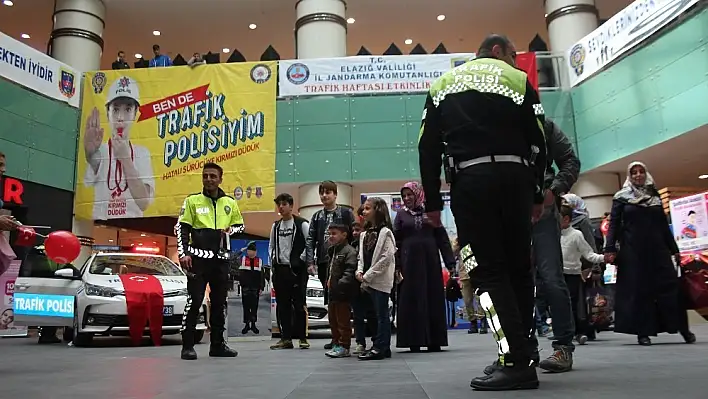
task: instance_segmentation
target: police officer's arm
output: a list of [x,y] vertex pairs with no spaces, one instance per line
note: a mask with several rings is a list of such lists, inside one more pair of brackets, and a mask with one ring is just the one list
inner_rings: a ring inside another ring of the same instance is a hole
[[565,133],[552,120],[548,119],[545,124],[545,131],[548,143],[549,151],[553,158],[553,161],[558,168],[558,173],[556,174],[548,188],[557,196],[568,193],[577,180],[579,175],[581,165],[579,160],[574,151],[573,147]]
[[428,93],[424,108],[418,146],[419,158],[419,168],[423,189],[425,194],[427,211],[441,211],[443,207],[443,203],[440,192],[441,184],[440,173],[441,175],[442,158],[444,151],[443,139],[439,113],[433,102],[432,97]]
[[527,78],[526,87],[526,92],[522,106],[523,110],[523,120],[526,139],[530,149],[537,151],[534,162],[534,166],[537,182],[536,191],[534,197],[534,203],[539,204],[543,203],[544,199],[544,185],[545,172],[547,165],[547,150],[544,130],[545,118],[545,114],[538,94]]
[[194,220],[194,210],[188,198],[184,202],[180,212],[180,215],[178,219],[178,225],[176,229],[178,252],[179,259],[191,255],[188,251],[189,242]]
[[231,235],[245,232],[245,227],[243,218],[238,205],[235,200],[233,203],[233,210],[231,214],[230,227],[228,235]]

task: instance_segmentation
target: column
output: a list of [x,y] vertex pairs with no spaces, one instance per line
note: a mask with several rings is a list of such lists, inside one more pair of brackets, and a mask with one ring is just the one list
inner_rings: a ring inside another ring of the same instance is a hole
[[56,59],[69,65],[82,72],[100,69],[100,64],[104,43],[102,36],[105,26],[106,7],[102,0],[55,0],[55,5],[53,17],[53,28],[50,39],[51,56]]
[[[298,189],[298,212],[300,216],[310,221],[316,211],[317,211],[323,208],[319,195],[319,183],[302,185]],[[338,205],[343,206],[351,207],[352,195],[352,186],[346,183],[341,183],[337,182],[337,192],[338,190],[337,201]]]
[[296,58],[302,59],[342,57],[347,56],[347,47],[346,36],[347,32],[346,11],[346,4],[344,0],[299,0],[296,4],[295,38],[296,42]]
[[[550,46],[550,50],[555,53],[561,53],[565,58],[565,52],[581,39],[593,31],[598,27],[598,23],[599,13],[594,0],[544,0],[547,27],[549,34]],[[562,62],[558,74],[561,79],[560,86],[566,88],[569,86],[567,64]]]
[[599,218],[603,216],[605,212],[610,212],[614,195],[620,188],[623,182],[619,174],[615,173],[607,173],[597,172],[595,173],[586,173],[581,175],[575,185],[572,187],[571,192],[583,198],[587,207],[591,218]]

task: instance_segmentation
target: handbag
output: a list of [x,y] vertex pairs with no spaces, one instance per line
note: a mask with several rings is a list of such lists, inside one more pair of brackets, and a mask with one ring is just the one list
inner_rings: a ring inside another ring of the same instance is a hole
[[681,283],[686,299],[686,309],[699,309],[708,307],[708,272],[704,270],[685,270],[684,268],[681,278]]

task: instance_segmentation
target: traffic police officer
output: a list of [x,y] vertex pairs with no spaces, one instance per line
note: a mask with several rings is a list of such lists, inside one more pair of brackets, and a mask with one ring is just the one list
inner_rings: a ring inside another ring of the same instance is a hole
[[180,263],[187,273],[188,279],[188,297],[183,319],[182,332],[183,345],[181,355],[184,360],[197,360],[197,354],[194,348],[196,323],[204,296],[207,282],[210,286],[211,316],[210,324],[211,330],[211,343],[209,355],[215,357],[236,357],[238,352],[227,346],[224,338],[229,266],[229,254],[223,245],[230,235],[244,231],[243,219],[237,203],[234,198],[227,196],[219,186],[222,181],[223,169],[215,163],[205,163],[202,174],[203,192],[189,195],[185,200],[180,214],[177,234],[178,252]]
[[419,142],[420,171],[426,198],[427,218],[434,224],[440,224],[441,196],[440,168],[444,160],[446,180],[451,184],[451,206],[457,229],[462,261],[469,261],[473,252],[478,264],[469,273],[498,344],[500,367],[490,374],[472,380],[471,387],[481,390],[535,389],[539,385],[535,369],[530,366],[531,350],[529,339],[534,327],[534,286],[530,254],[532,218],[538,218],[542,212],[544,171],[546,164],[546,147],[543,128],[543,110],[537,93],[528,80],[526,73],[515,68],[516,51],[512,43],[503,35],[490,35],[482,43],[475,59],[449,71],[433,82],[426,101]]

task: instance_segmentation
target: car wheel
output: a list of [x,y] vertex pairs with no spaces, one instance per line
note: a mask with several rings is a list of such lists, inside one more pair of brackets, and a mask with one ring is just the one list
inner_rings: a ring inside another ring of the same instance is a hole
[[194,340],[195,344],[199,344],[203,340],[205,332],[205,330],[196,330],[194,336]]
[[93,334],[89,333],[79,333],[79,322],[78,318],[79,316],[78,309],[75,308],[75,312],[73,324],[73,328],[71,328],[72,334],[72,342],[75,347],[83,347],[90,346],[92,342],[93,338]]

